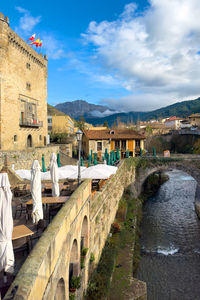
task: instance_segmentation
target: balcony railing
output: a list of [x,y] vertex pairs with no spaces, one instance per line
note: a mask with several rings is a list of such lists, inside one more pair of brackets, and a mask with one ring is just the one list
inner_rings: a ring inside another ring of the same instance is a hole
[[23,127],[43,127],[43,121],[41,121],[34,119],[20,119],[19,121],[19,125]]

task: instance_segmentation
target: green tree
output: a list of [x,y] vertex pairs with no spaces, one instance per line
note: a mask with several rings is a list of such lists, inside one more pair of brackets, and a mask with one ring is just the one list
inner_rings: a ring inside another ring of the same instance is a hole
[[79,120],[76,121],[75,126],[78,127],[82,132],[85,128],[85,120],[83,116],[84,115],[81,115]]
[[148,124],[145,129],[145,133],[148,135],[151,135],[152,133],[152,129]]
[[103,126],[108,128],[108,124],[107,120],[105,120]]

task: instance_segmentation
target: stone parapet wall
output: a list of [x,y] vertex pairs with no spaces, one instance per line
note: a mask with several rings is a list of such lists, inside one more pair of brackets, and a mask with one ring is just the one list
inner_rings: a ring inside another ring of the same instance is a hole
[[[58,299],[69,299],[68,290],[69,290],[68,281],[68,273],[70,261],[80,261],[80,252],[76,255],[73,248],[74,242],[77,243],[77,250],[80,249],[81,231],[83,220],[89,213],[89,196],[91,192],[91,180],[85,180],[72,195],[55,217],[35,246],[30,255],[29,255],[4,299],[10,299],[9,296],[14,286],[19,286],[16,295],[12,299],[30,300],[43,299],[49,300]],[[57,292],[58,283],[61,279],[65,282],[64,290],[62,295],[58,295]],[[85,283],[82,283],[84,289],[86,288],[87,278],[87,267],[84,269],[85,273]],[[80,264],[76,264],[77,273],[80,273]]]
[[[116,174],[111,177],[105,184],[100,192],[91,197],[91,180],[86,180],[82,183],[55,217],[34,248],[22,267],[4,299],[8,299],[13,287],[18,285],[18,291],[13,299],[31,300],[38,299],[55,299],[60,280],[64,281],[63,299],[68,299],[69,295],[69,266],[72,261],[74,264],[76,274],[80,274],[82,277],[81,289],[78,293],[78,299],[82,299],[82,293],[87,287],[88,278],[90,267],[89,261],[91,253],[94,253],[95,259],[93,267],[98,263],[112,223],[115,217],[119,202],[124,190],[131,182],[135,180],[135,166],[129,165],[127,160],[121,162],[121,164]],[[83,234],[85,235],[84,242],[84,247],[88,247],[88,252],[85,261],[85,268],[80,270],[80,247]],[[84,226],[84,220],[87,220],[87,230]]]
[[[196,161],[180,161],[157,159],[147,160],[130,158],[122,161],[115,175],[111,176],[103,186],[101,190],[92,195],[91,192],[91,180],[85,180],[77,189],[54,218],[35,246],[16,277],[16,278],[4,299],[10,299],[12,290],[14,286],[18,286],[17,294],[11,299],[32,300],[42,300],[69,299],[69,273],[70,265],[73,264],[73,275],[82,277],[81,289],[76,292],[76,299],[83,299],[83,292],[87,288],[88,276],[92,268],[98,264],[101,254],[109,233],[117,211],[119,203],[125,188],[130,187],[135,191],[136,195],[142,190],[142,186],[147,177],[154,172],[165,170],[172,168],[182,169],[192,175],[199,184],[200,180],[199,166]],[[89,248],[84,262],[85,266],[82,270],[80,266],[81,248],[82,240],[84,247]],[[92,252],[96,260],[91,265],[89,261]],[[50,156],[51,152],[57,148],[52,147],[47,147],[46,150],[51,149],[48,154]],[[62,284],[62,295],[58,298],[58,291]],[[37,155],[45,153],[42,148]]]
[[118,208],[119,202],[121,198],[125,188],[135,181],[135,167],[132,165],[128,166],[128,160],[123,160],[115,175],[110,178],[103,187],[101,191],[95,193],[90,203],[90,228],[91,232],[90,237],[90,250],[94,255],[97,263],[99,259],[107,238],[110,231],[111,224],[113,223]]
[[38,160],[41,166],[42,166],[42,156],[44,153],[46,167],[48,167],[49,166],[51,153],[54,152],[56,153],[59,152],[59,146],[50,146],[38,148],[33,148],[21,151],[0,151],[0,168],[2,168],[4,164],[4,160],[6,155],[7,155],[10,165],[14,165],[15,170],[20,169],[30,169],[32,164],[33,160]]

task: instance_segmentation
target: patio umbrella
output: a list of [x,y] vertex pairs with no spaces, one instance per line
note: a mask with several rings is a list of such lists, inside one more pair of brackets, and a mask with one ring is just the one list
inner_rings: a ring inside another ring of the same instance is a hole
[[126,158],[129,158],[129,149],[127,149],[126,154]]
[[46,172],[45,164],[44,153],[42,156],[42,171],[45,172]]
[[58,184],[59,178],[59,174],[57,162],[57,158],[55,153],[52,153],[50,160],[50,172],[52,183],[52,197],[59,197],[60,194],[59,189],[59,182]]
[[114,163],[116,160],[116,155],[114,149],[113,151],[113,157]]
[[39,164],[38,160],[34,160],[31,169],[31,190],[33,205],[33,209],[32,213],[33,223],[39,223],[37,222],[41,219],[43,219],[43,212],[41,194],[41,174],[40,170],[41,168]]
[[113,152],[110,152],[110,164],[113,165]]
[[89,155],[89,168],[91,165],[91,155]]
[[156,157],[156,151],[154,146],[153,149],[153,156]]
[[120,160],[120,157],[119,148],[117,148],[117,152],[116,157],[117,160]]
[[96,165],[97,165],[97,160],[95,156],[93,164]]
[[106,179],[110,177],[111,175],[115,174],[118,168],[117,167],[109,166],[108,166],[104,164],[99,164],[95,166],[93,166],[84,170],[81,174],[81,178],[101,179]]
[[59,168],[60,166],[60,155],[61,154],[57,153],[57,164]]
[[13,273],[14,269],[14,256],[12,242],[13,221],[12,214],[12,207],[11,203],[12,199],[12,194],[10,188],[10,184],[9,182],[7,173],[1,173],[0,176],[0,271],[4,270],[4,271],[9,273]]
[[93,162],[93,150],[91,150],[91,162]]
[[93,164],[96,165],[97,165],[97,153],[95,151],[94,156],[94,160]]
[[109,155],[107,155],[107,165],[110,165],[110,162]]

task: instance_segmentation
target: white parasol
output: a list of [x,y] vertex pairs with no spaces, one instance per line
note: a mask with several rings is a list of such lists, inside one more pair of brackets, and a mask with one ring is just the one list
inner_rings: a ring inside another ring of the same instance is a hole
[[9,182],[7,173],[1,173],[0,176],[0,271],[4,270],[4,271],[9,273],[13,273],[14,269],[14,256],[12,242],[13,223],[12,212],[12,203],[11,205],[12,198],[12,194],[10,188],[10,184]]
[[101,179],[106,179],[110,177],[111,175],[115,174],[118,168],[114,166],[110,166],[103,164],[97,164],[99,165],[92,166],[86,169],[82,172],[81,173],[81,178]]
[[38,160],[34,160],[32,165],[31,172],[31,190],[33,205],[33,209],[32,213],[33,223],[39,223],[37,222],[41,219],[43,219],[43,214],[41,189],[41,171],[40,173],[41,168],[39,164]]
[[52,183],[52,196],[55,197],[59,197],[60,193],[59,189],[59,185],[58,180],[59,182],[59,177],[57,161],[57,157],[55,153],[52,153],[50,160],[50,171]]

